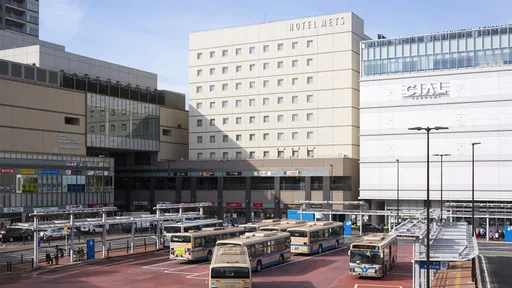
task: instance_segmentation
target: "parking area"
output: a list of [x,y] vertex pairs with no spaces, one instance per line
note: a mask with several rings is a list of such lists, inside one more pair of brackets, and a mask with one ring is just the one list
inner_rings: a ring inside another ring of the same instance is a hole
[[[77,266],[62,267],[32,272],[22,276],[13,276],[2,278],[2,287],[28,287],[34,285],[39,288],[52,287],[83,287],[207,287],[209,263],[195,263],[169,260],[167,251],[155,252],[108,259],[100,262]],[[399,261],[394,269],[388,275],[381,279],[363,279],[348,275],[349,264],[346,245],[339,249],[326,252],[320,255],[306,256],[293,256],[291,260],[282,265],[268,268],[258,273],[253,273],[253,287],[316,287],[385,288],[412,287],[412,269],[411,258],[412,246],[409,244],[399,245]]]

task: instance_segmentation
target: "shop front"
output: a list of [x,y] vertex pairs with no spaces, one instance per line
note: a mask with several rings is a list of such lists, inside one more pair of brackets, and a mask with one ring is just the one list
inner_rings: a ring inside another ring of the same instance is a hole
[[233,224],[243,224],[249,222],[247,218],[245,207],[245,203],[239,202],[225,202],[224,205],[225,209],[224,210],[224,220],[226,223]]
[[251,222],[259,222],[265,219],[273,219],[277,218],[275,214],[275,209],[274,204],[260,203],[252,203]]
[[149,202],[147,201],[132,201],[131,212],[151,212],[152,209]]
[[[205,219],[217,219],[217,211],[218,207],[217,207],[215,202],[209,202],[213,205],[211,206],[209,206],[203,207],[203,214],[205,217]],[[196,207],[192,207],[190,208],[184,208],[183,211],[186,212],[198,212],[200,208]],[[190,202],[182,202],[182,204],[190,204]]]

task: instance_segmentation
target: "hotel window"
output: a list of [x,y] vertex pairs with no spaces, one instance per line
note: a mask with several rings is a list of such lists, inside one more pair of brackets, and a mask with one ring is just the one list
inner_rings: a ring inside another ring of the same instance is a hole
[[249,89],[254,89],[255,87],[255,81],[250,81],[249,84]]
[[269,80],[264,80],[263,83],[263,88],[268,88],[269,84]]
[[308,58],[307,61],[307,66],[311,66],[313,61],[313,59],[312,58]]
[[242,66],[241,65],[237,65],[236,68],[236,73],[237,73],[241,72],[242,68]]
[[283,43],[279,43],[277,46],[277,50],[280,51],[281,51],[285,48],[284,47]]
[[210,109],[214,109],[215,107],[215,102],[210,102]]
[[242,152],[236,152],[236,159],[242,159]]
[[307,103],[313,103],[314,100],[313,95],[307,95]]
[[241,48],[236,48],[236,53],[237,57],[239,54],[240,56],[242,51]]
[[270,63],[266,62],[264,63],[263,64],[263,70],[268,70],[269,66],[269,64]]
[[268,106],[269,104],[269,98],[263,98],[263,106]]
[[238,125],[242,124],[242,118],[240,117],[236,117],[236,124]]
[[215,159],[215,152],[210,152],[210,159],[213,159],[211,160]]
[[211,51],[210,54],[210,58],[216,57],[215,56],[215,51]]
[[236,140],[237,142],[242,140],[242,135],[241,134],[237,134],[236,136]]
[[307,150],[307,157],[313,158],[314,156],[314,150]]
[[278,151],[278,158],[284,158],[284,151]]
[[298,78],[292,78],[292,86],[296,86],[298,82]]
[[298,132],[292,132],[292,140],[297,140],[298,138]]
[[[121,126],[123,131],[126,130],[126,124],[122,124],[122,126]],[[165,128],[164,131],[166,130]],[[170,129],[169,131],[171,131]],[[170,136],[170,135],[169,134],[169,136]]]
[[223,118],[223,125],[228,125],[229,123],[229,118]]
[[311,77],[307,77],[307,84],[309,85],[313,84],[313,77],[309,76]]
[[216,91],[215,90],[215,85],[210,85],[209,87],[209,91],[212,92]]
[[198,127],[202,127],[203,126],[203,122],[202,119],[197,119],[196,122],[196,126]]
[[307,121],[313,121],[313,113],[307,113]]
[[228,106],[228,101],[224,100],[226,101],[222,101],[222,108],[227,108]]
[[250,136],[249,140],[251,141],[255,141],[255,134],[250,134]]
[[253,71],[255,68],[255,64],[250,64],[249,69],[251,71]]
[[94,131],[94,126],[90,126],[90,133],[93,133]]
[[241,108],[242,104],[242,100],[236,100],[235,104],[236,102],[236,108]]
[[298,104],[298,96],[292,96],[292,104]]
[[278,123],[282,123],[284,120],[284,115],[281,114],[277,116],[277,121]]
[[255,159],[255,152],[254,151],[250,151],[249,155],[249,159]]
[[277,99],[277,104],[283,104],[284,102],[284,98],[281,96],[280,95]]
[[215,68],[210,68],[210,75],[214,75],[215,73]]
[[228,90],[228,84],[222,84],[222,90],[224,91]]
[[228,138],[229,139],[227,135],[223,135],[223,142],[226,142],[224,143],[228,142]]
[[222,73],[225,74],[229,73],[228,72],[228,67],[223,67],[222,69]]
[[215,126],[215,119],[210,119],[210,126]]
[[100,127],[100,131],[103,132],[105,131],[105,125],[101,125]]
[[228,159],[229,155],[228,152],[223,152],[223,159]]
[[197,140],[196,140],[198,144],[199,142],[199,144],[203,142],[202,139],[203,139],[202,136],[197,136]]
[[227,57],[228,55],[228,50],[223,50],[222,53],[222,57]]
[[283,84],[283,79],[278,79],[277,84],[278,87],[281,87]]
[[268,141],[269,139],[269,133],[264,133],[263,135],[263,139],[264,141]]
[[255,106],[255,99],[249,99],[249,105],[250,107]]
[[254,54],[255,52],[255,47],[249,47],[249,54]]
[[313,46],[313,40],[308,40],[307,43],[307,48],[312,48]]
[[298,114],[292,114],[292,122],[297,122],[298,120]]
[[197,102],[196,105],[196,109],[202,109],[203,105],[202,106],[202,102]]
[[212,135],[210,137],[210,143],[215,143],[215,137],[216,136]]
[[201,59],[202,57],[202,53],[197,53],[197,60]]
[[307,134],[307,139],[313,139],[313,131],[308,131]]
[[201,76],[202,74],[202,69],[198,69],[197,72],[197,76]]
[[196,93],[201,93],[202,91],[202,86],[197,86],[196,89]]
[[115,116],[115,109],[111,109],[111,113],[110,114],[111,116]]
[[298,46],[298,42],[292,42],[292,50],[295,50]]
[[249,118],[249,122],[250,124],[254,124],[255,122],[255,116],[250,116]]
[[285,138],[283,136],[285,135],[281,132],[278,132],[277,135],[277,140],[282,140]]
[[269,116],[268,115],[263,117],[263,121],[264,123],[268,123],[269,121]]
[[238,82],[237,84],[236,82],[235,88],[236,90],[240,90],[242,85],[242,83]]
[[203,159],[203,153],[197,153],[197,159]]
[[297,67],[298,65],[298,60],[292,60],[292,67]]
[[292,153],[292,158],[298,158],[299,156],[299,151],[297,150],[293,150]]
[[263,48],[263,52],[269,52],[269,45],[264,45]]
[[269,151],[263,151],[263,158],[269,158]]
[[284,65],[283,61],[279,61],[277,64],[277,68],[280,69],[284,67]]

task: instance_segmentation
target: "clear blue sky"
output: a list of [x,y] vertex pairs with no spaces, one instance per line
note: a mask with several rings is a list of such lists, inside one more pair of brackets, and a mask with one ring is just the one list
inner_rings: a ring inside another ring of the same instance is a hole
[[187,1],[173,0],[40,0],[40,39],[64,45],[67,51],[151,72],[157,73],[159,78],[159,88],[188,93],[188,36],[190,32],[235,26],[318,15],[345,12],[353,12],[365,20],[365,33],[375,39],[378,32],[390,37],[401,36],[511,23],[512,19],[510,0],[481,1],[471,0],[390,0],[386,1],[368,0],[262,0],[255,1],[237,0],[191,0]]

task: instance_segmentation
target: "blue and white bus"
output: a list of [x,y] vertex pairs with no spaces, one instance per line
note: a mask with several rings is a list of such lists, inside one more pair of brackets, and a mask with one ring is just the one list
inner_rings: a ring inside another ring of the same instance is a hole
[[170,234],[185,233],[191,231],[199,231],[204,228],[219,227],[223,227],[223,221],[215,219],[205,219],[203,220],[184,220],[183,222],[179,223],[163,225],[163,233],[164,243],[163,248],[168,249],[170,241]]

